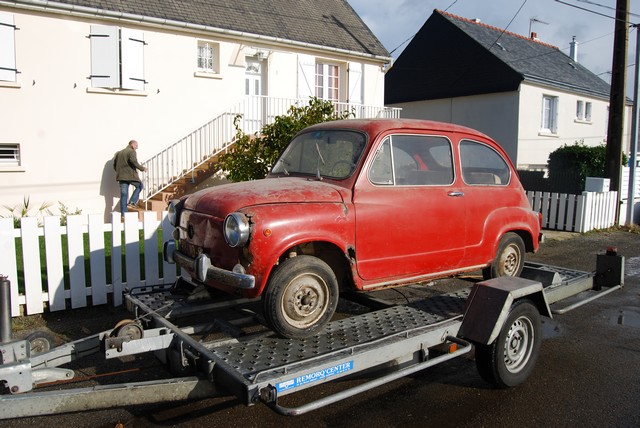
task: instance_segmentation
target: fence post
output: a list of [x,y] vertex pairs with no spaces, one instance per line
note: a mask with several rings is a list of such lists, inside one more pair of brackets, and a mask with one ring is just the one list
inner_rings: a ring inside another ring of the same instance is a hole
[[6,343],[11,341],[11,302],[10,283],[7,277],[0,275],[0,343]]
[[582,222],[580,229],[580,232],[583,233],[592,229],[592,220],[593,198],[593,193],[584,191],[582,194],[583,197]]

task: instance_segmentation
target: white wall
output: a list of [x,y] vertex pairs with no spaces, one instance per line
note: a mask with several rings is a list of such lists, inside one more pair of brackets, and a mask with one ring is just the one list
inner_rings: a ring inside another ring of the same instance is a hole
[[[139,141],[138,160],[143,161],[218,115],[226,108],[244,97],[245,55],[254,53],[259,48],[267,53],[268,68],[267,94],[275,97],[296,98],[297,51],[282,46],[256,45],[250,41],[223,39],[216,35],[188,33],[169,28],[142,27],[130,22],[108,21],[60,14],[56,15],[0,7],[1,12],[12,13],[19,31],[15,31],[16,61],[18,70],[17,85],[0,82],[0,143],[20,143],[22,165],[20,169],[0,167],[0,183],[1,205],[18,206],[27,195],[34,206],[46,201],[63,203],[71,209],[80,208],[85,213],[110,212],[118,199],[118,191],[110,161],[116,151],[124,147],[131,138]],[[92,24],[117,26],[142,30],[147,44],[144,49],[145,90],[132,95],[92,89],[88,77],[91,73],[89,32]],[[365,103],[383,106],[384,78],[380,63],[323,52],[337,61],[365,61]],[[220,46],[220,74],[214,78],[196,77],[197,40],[210,40]],[[0,207],[0,216],[9,214]]]
[[[608,101],[592,97],[565,92],[528,84],[522,84],[521,89],[521,106],[519,120],[520,125],[519,134],[520,148],[519,165],[546,165],[549,154],[564,145],[572,145],[579,141],[583,141],[585,145],[592,146],[603,145],[606,140],[608,117]],[[557,133],[553,135],[541,132],[542,108],[542,101],[543,95],[558,96],[558,116]],[[576,119],[576,105],[578,100],[592,103],[591,122],[580,121]],[[624,135],[625,141],[628,141],[628,135]]]
[[406,118],[427,119],[458,124],[479,130],[498,142],[506,150],[514,164],[517,162],[517,136],[518,98],[515,92],[500,93],[435,100],[394,104],[393,107],[403,107],[402,116]]

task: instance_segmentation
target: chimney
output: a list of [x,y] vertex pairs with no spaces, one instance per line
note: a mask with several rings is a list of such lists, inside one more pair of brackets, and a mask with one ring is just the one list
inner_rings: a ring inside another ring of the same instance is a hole
[[572,41],[570,44],[570,55],[571,59],[575,62],[578,62],[577,55],[578,57],[578,43],[576,40],[576,36],[572,36]]
[[531,40],[538,40],[537,33],[535,32],[531,32]]

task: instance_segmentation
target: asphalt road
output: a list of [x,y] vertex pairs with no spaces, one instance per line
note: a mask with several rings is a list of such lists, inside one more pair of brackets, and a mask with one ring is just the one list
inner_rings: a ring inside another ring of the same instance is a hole
[[[385,427],[408,426],[469,427],[640,427],[640,234],[618,231],[584,234],[556,234],[529,260],[593,272],[597,253],[603,253],[608,246],[616,246],[620,255],[625,255],[625,287],[567,314],[544,320],[543,331],[545,337],[537,364],[530,378],[520,386],[505,390],[493,389],[480,378],[476,370],[472,353],[314,412],[297,417],[279,416],[263,405],[246,407],[233,398],[226,397],[190,402],[131,407],[52,416],[17,419],[1,422],[6,427],[62,426],[85,427],[114,427],[118,424],[128,427],[274,427],[303,426],[326,427]],[[47,316],[43,321],[51,331],[66,338],[110,328],[123,314],[117,309],[95,309]],[[154,358],[136,357],[136,363],[120,362],[118,368],[125,369],[133,367],[141,370],[126,376],[148,379],[166,375]],[[304,399],[324,396],[355,381],[344,381],[307,390]],[[100,374],[101,368],[88,367],[77,376]],[[447,280],[463,286],[465,281]]]

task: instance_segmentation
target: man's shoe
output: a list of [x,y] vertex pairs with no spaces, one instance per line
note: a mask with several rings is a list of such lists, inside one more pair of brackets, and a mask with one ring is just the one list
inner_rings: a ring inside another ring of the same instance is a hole
[[138,209],[139,207],[135,204],[130,203],[126,205],[128,206],[126,207],[131,208]]

